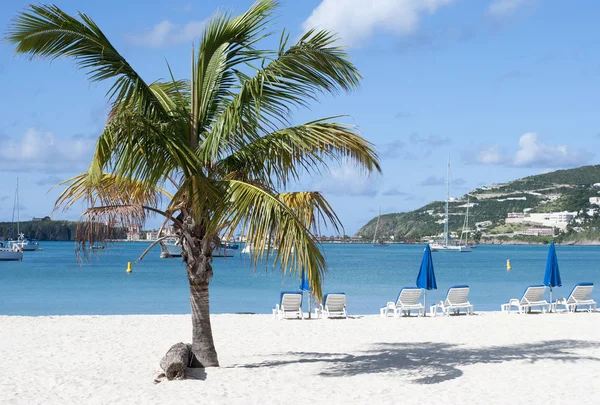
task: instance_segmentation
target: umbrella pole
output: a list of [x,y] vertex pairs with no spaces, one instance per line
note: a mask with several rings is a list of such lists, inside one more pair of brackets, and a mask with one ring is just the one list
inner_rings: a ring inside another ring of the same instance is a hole
[[550,286],[550,305],[549,312],[552,312],[552,286]]
[[424,290],[424,316],[426,316],[426,310],[427,312],[426,307],[427,309],[426,304],[426,296],[427,292],[426,291],[428,290]]
[[311,319],[311,306],[312,296],[310,292],[308,292],[308,318]]

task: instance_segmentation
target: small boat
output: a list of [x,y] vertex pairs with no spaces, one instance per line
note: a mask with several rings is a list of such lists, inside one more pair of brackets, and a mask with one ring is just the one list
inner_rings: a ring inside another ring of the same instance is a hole
[[160,242],[161,247],[161,251],[160,258],[167,258],[182,257],[182,250],[181,246],[176,238],[169,238]]
[[101,250],[105,248],[104,246],[100,245],[93,245],[91,248],[91,249],[96,250]]
[[212,255],[214,257],[233,257],[235,254],[236,249],[228,248],[225,246],[219,246],[214,248]]
[[[182,257],[182,249],[178,239],[170,238],[161,242],[161,251],[160,258],[167,258]],[[212,254],[212,257],[233,257],[236,250],[240,247],[237,245],[231,245],[226,243],[220,246],[214,247]]]
[[19,261],[23,259],[23,254],[21,249],[17,246],[9,247],[5,246],[3,242],[0,242],[0,261]]
[[36,240],[32,239],[27,239],[24,235],[23,233],[20,233],[18,238],[16,241],[14,240],[9,241],[9,247],[11,246],[15,246],[19,248],[23,251],[33,251],[40,250],[40,248],[39,244]]

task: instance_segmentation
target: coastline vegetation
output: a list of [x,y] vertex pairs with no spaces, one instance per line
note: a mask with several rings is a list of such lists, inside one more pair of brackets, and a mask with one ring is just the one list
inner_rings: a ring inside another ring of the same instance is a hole
[[[20,232],[24,234],[29,238],[41,241],[77,241],[77,230],[79,223],[74,221],[58,220],[45,220],[43,221],[25,221],[20,222]],[[9,222],[0,222],[0,239],[8,240],[11,236],[15,239],[18,238],[16,224]],[[126,239],[126,233],[124,229],[115,229],[115,239]]]

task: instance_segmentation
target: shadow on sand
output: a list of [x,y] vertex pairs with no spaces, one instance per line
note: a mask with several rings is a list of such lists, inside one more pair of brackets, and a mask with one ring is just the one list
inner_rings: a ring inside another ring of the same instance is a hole
[[282,354],[288,357],[292,355],[292,359],[267,361],[250,364],[240,364],[233,366],[241,368],[276,367],[308,363],[323,363],[323,369],[318,375],[327,377],[350,376],[378,373],[392,373],[397,374],[412,382],[420,384],[433,384],[455,379],[461,377],[463,373],[459,367],[477,364],[501,363],[512,361],[525,361],[533,363],[542,360],[551,360],[561,362],[573,362],[583,360],[600,361],[599,357],[584,355],[573,350],[600,349],[600,343],[596,342],[576,340],[554,340],[513,345],[478,348],[461,348],[460,346],[443,343],[424,342],[415,344],[407,343],[381,343],[373,345],[372,349],[364,351],[360,354],[305,352],[289,352]]

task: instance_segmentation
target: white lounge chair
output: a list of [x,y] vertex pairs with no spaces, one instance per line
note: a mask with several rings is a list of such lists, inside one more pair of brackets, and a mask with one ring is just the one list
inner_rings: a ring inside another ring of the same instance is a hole
[[554,304],[555,308],[558,306],[564,306],[567,312],[576,312],[578,306],[583,307],[587,306],[588,313],[596,310],[597,304],[590,296],[594,286],[592,282],[585,282],[576,284],[567,299],[563,298],[558,298]]
[[345,293],[329,293],[324,295],[323,303],[319,307],[317,315],[319,315],[324,318],[337,317],[347,318],[346,303],[346,297]]
[[421,289],[417,287],[402,287],[395,302],[388,302],[385,307],[380,308],[380,317],[387,317],[391,312],[395,317],[399,317],[401,313],[406,313],[408,316],[412,310],[416,310],[419,316],[425,316],[425,308],[419,300],[422,293]]
[[501,305],[501,311],[510,313],[512,307],[516,307],[518,313],[530,312],[532,308],[539,307],[542,313],[548,311],[550,308],[550,304],[541,298],[544,292],[545,292],[546,286],[542,285],[533,285],[527,287],[521,299],[512,299],[507,303]]
[[280,320],[284,318],[298,318],[303,319],[302,304],[302,292],[284,292],[286,291],[280,293],[280,303],[276,305],[273,311],[273,316]]
[[431,316],[436,316],[439,309],[445,315],[449,316],[451,311],[458,314],[463,308],[468,316],[473,314],[473,305],[468,300],[468,295],[470,289],[468,285],[456,285],[449,288],[445,300],[437,302],[436,304],[430,307]]

